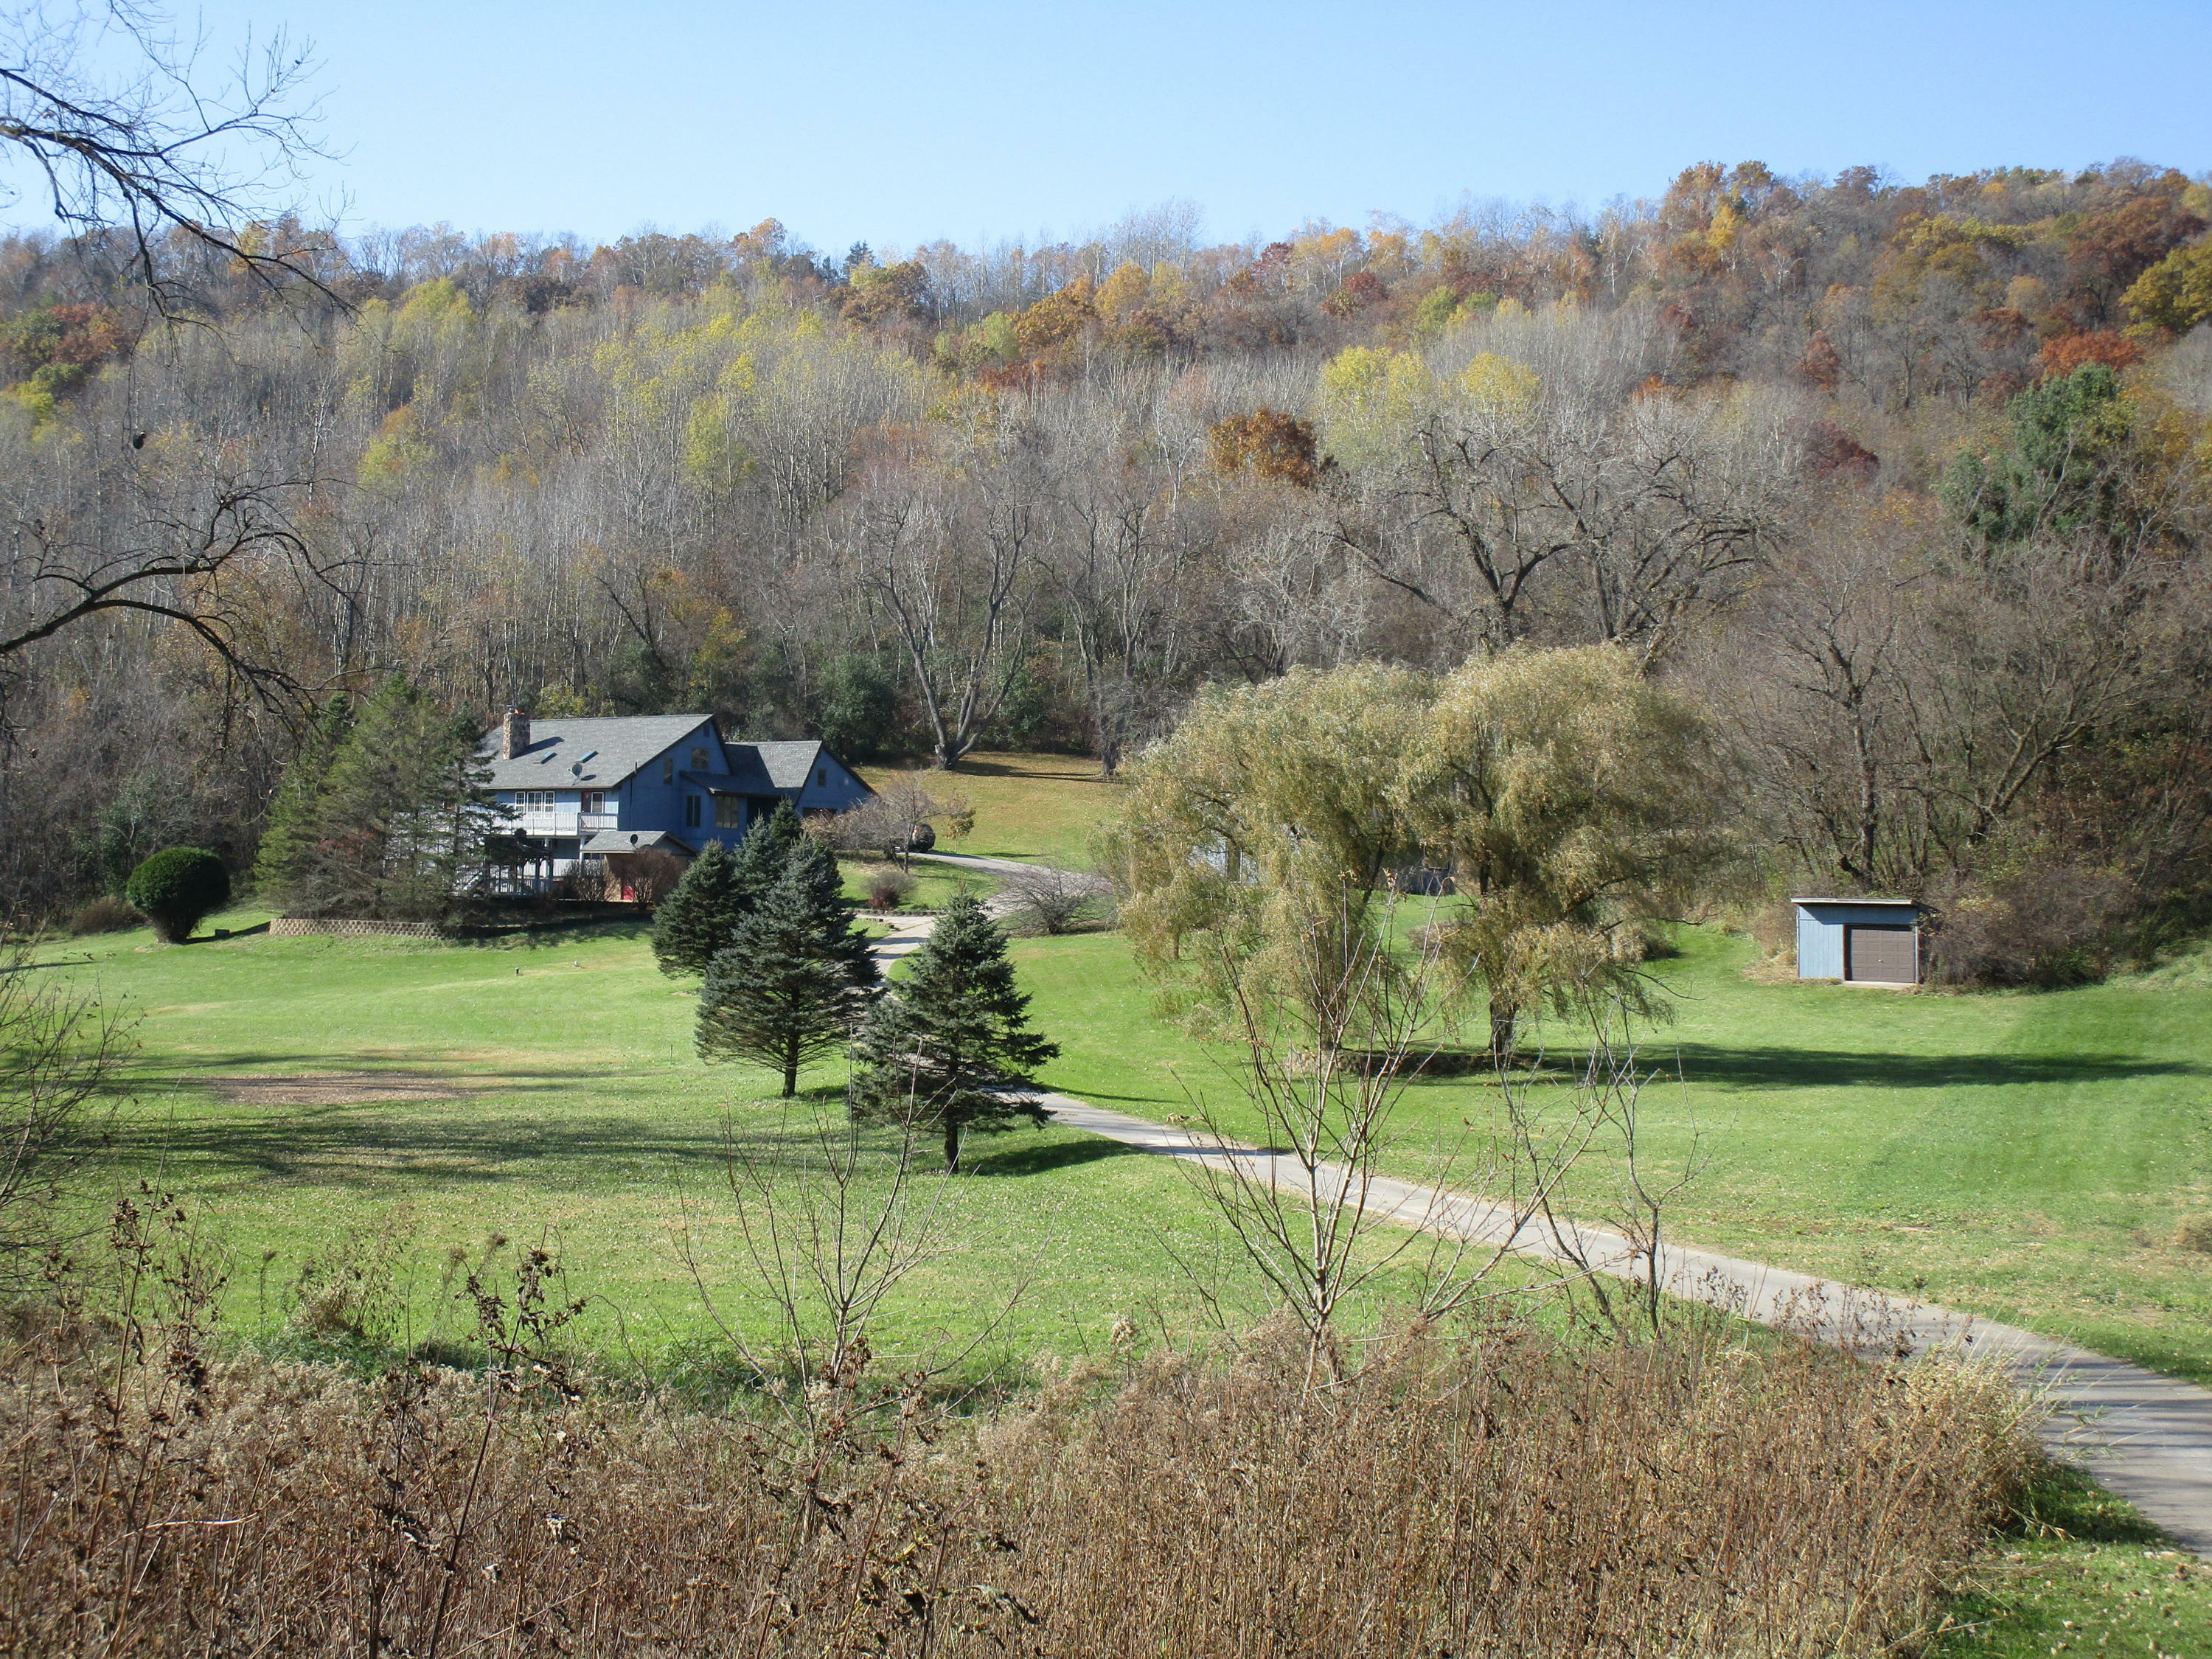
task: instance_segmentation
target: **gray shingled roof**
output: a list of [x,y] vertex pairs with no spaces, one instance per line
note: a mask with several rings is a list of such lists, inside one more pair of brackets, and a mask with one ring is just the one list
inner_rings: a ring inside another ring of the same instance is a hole
[[818,740],[788,740],[753,743],[747,746],[757,751],[775,787],[781,790],[796,790],[805,787],[823,744]]
[[[495,727],[479,742],[478,753],[489,765],[489,787],[498,789],[612,788],[711,719],[699,714],[653,716],[532,719],[530,747],[514,759],[500,760],[501,728]],[[587,754],[580,772],[570,769]]]
[[780,793],[775,782],[750,745],[730,743],[724,747],[730,770],[726,773],[703,773],[683,770],[678,775],[684,782],[708,789],[714,793],[746,796],[768,797]]
[[579,851],[583,855],[617,854],[651,850],[674,850],[688,857],[693,855],[696,849],[666,831],[599,830],[583,841]]

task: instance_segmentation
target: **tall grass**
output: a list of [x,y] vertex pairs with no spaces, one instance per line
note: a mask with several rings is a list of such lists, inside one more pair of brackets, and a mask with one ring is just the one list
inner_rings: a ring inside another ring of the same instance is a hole
[[190,1283],[167,1282],[130,1304],[167,1308],[92,1332],[52,1324],[15,1340],[0,1370],[0,1650],[11,1654],[706,1655],[1505,1656],[1886,1654],[1925,1627],[2026,1464],[2017,1406],[1998,1382],[1952,1363],[1868,1365],[1788,1341],[1737,1342],[1709,1325],[1648,1337],[1563,1338],[1508,1320],[1450,1338],[1416,1331],[1325,1386],[1313,1386],[1302,1331],[1263,1332],[1229,1354],[1136,1357],[1058,1376],[984,1415],[960,1417],[885,1379],[894,1409],[869,1411],[866,1379],[818,1380],[799,1412],[706,1411],[585,1386],[558,1355],[561,1310],[528,1262],[512,1297],[476,1287],[486,1339],[480,1370],[404,1365],[374,1381],[210,1347]]

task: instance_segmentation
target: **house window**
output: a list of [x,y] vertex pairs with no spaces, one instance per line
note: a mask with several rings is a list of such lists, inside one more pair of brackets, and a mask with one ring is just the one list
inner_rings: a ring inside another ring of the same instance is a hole
[[815,781],[817,787],[827,786],[826,769],[817,769]]
[[743,829],[745,822],[744,802],[742,797],[718,793],[714,798],[716,827],[722,829]]
[[685,796],[685,825],[690,828],[700,827],[702,817],[700,799],[696,793]]
[[702,772],[708,770],[709,764],[709,751],[704,748],[693,748],[690,752],[690,770]]
[[602,791],[586,791],[581,794],[580,809],[582,812],[593,814],[603,813],[606,811],[605,793]]
[[673,755],[665,755],[662,757],[661,769],[662,780],[665,785],[673,781],[675,768]]
[[548,790],[515,792],[514,803],[518,810],[525,811],[550,811],[555,810],[556,803],[556,792]]

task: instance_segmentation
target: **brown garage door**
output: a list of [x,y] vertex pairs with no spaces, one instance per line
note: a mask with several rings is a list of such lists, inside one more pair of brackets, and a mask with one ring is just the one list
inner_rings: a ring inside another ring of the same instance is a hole
[[1847,980],[1888,983],[1917,983],[1917,930],[1908,926],[1855,925],[1847,927],[1845,943],[1845,976]]

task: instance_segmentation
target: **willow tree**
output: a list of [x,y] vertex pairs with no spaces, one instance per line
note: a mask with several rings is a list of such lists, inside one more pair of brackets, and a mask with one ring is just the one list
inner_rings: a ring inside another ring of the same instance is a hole
[[1274,1018],[1354,1038],[1362,1018],[1347,998],[1375,998],[1379,1016],[1401,988],[1382,960],[1418,956],[1385,941],[1395,895],[1449,872],[1451,888],[1424,936],[1457,971],[1425,982],[1486,1000],[1494,1056],[1510,1059],[1519,1018],[1538,1007],[1654,1006],[1638,964],[1648,923],[1678,915],[1728,862],[1730,799],[1712,731],[1692,705],[1644,678],[1626,649],[1515,650],[1470,662],[1442,680],[1366,664],[1211,693],[1133,769],[1130,805],[1101,843],[1124,895],[1123,921],[1142,963],[1208,1025],[1267,1003]]
[[1128,808],[1102,836],[1101,850],[1125,897],[1121,921],[1146,968],[1176,989],[1201,1028],[1255,1000],[1304,1012],[1331,1030],[1343,1025],[1346,963],[1376,960],[1369,948],[1392,877],[1415,853],[1399,799],[1399,777],[1434,690],[1428,677],[1376,665],[1355,665],[1327,672],[1300,669],[1271,683],[1207,690],[1173,733],[1133,766]]
[[1406,756],[1399,783],[1407,830],[1430,860],[1449,870],[1458,902],[1438,927],[1441,946],[1487,990],[1492,1057],[1511,1057],[1519,1016],[1546,1002],[1559,1012],[1591,1012],[1603,1005],[1651,1012],[1649,981],[1639,970],[1650,923],[1681,915],[1731,865],[1735,847],[1728,830],[1738,801],[1711,724],[1692,702],[1644,678],[1626,649],[1600,646],[1550,651],[1517,650],[1466,665],[1443,681]]

